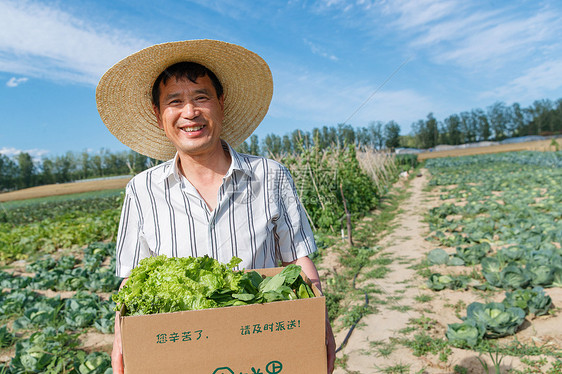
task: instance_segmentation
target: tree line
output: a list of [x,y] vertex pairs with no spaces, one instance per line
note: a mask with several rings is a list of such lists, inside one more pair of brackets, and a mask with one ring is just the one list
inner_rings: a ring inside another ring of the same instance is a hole
[[[427,149],[440,144],[456,145],[487,140],[503,140],[507,138],[531,135],[562,134],[562,99],[555,101],[544,99],[536,101],[527,108],[522,108],[517,102],[509,106],[502,102],[497,102],[484,109],[474,109],[451,115],[439,122],[432,113],[412,124],[412,132],[408,135],[400,135],[401,127],[394,121],[386,122],[374,121],[363,127],[354,127],[348,124],[340,124],[336,126],[325,126],[308,131],[297,130],[282,136],[274,134],[266,135],[261,141],[257,135],[253,135],[236,149],[240,152],[268,156],[277,156],[291,154],[298,154],[312,146],[317,146],[321,149],[332,147],[343,148],[349,145],[354,145],[359,148],[386,149],[394,149],[399,147]],[[85,151],[80,153],[68,152],[61,156],[47,157],[35,162],[30,154],[23,152],[11,158],[5,155],[0,155],[0,191],[6,191],[53,183],[62,183],[83,179],[137,173],[158,163],[156,161],[133,151],[111,152],[103,149],[93,154]]]
[[440,144],[456,145],[489,140],[500,141],[508,138],[532,135],[546,135],[562,134],[562,98],[555,101],[545,99],[536,101],[527,108],[522,108],[517,102],[509,106],[502,102],[497,102],[485,109],[475,109],[457,114],[453,114],[441,121],[436,120],[431,112],[425,120],[420,120],[412,124],[412,135],[401,138],[401,146],[428,149]]
[[500,141],[509,138],[531,135],[547,135],[562,134],[562,98],[555,102],[547,99],[536,101],[527,108],[522,108],[517,102],[509,106],[502,102],[497,102],[485,109],[478,108],[452,115],[439,122],[432,113],[412,124],[410,135],[401,135],[400,125],[393,121],[388,122],[374,121],[365,127],[355,127],[345,124],[330,127],[314,128],[311,132],[296,130],[289,134],[281,136],[273,134],[266,135],[261,144],[257,136],[253,135],[249,141],[241,145],[240,150],[247,153],[269,155],[273,155],[298,153],[300,149],[314,144],[324,148],[330,146],[343,147],[351,143],[360,148],[393,149],[398,147],[428,149],[440,144],[456,145],[489,140]]
[[40,160],[35,160],[28,152],[22,152],[13,157],[0,154],[0,191],[7,191],[48,184],[63,183],[84,179],[122,175],[134,174],[156,164],[155,160],[133,151],[113,152],[104,149],[93,154],[86,151],[79,153],[69,151],[62,155],[51,157],[44,157]]

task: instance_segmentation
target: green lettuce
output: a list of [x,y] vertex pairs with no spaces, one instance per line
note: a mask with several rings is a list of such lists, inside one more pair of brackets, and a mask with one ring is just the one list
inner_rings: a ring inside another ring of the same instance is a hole
[[113,298],[116,304],[116,311],[126,306],[126,315],[139,315],[203,309],[287,300],[314,296],[313,292],[300,275],[301,267],[293,264],[286,267],[275,276],[263,278],[260,274],[254,271],[246,272],[233,270],[242,261],[235,257],[226,265],[207,256],[202,257],[168,258],[164,255],[141,260],[138,266],[134,268],[126,284]]

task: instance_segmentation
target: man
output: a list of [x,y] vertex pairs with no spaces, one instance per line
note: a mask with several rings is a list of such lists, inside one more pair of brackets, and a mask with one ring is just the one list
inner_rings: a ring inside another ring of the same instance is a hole
[[[126,279],[142,258],[163,254],[172,257],[208,255],[226,264],[234,255],[242,259],[241,268],[263,268],[294,263],[301,266],[306,275],[321,289],[318,273],[313,263],[307,256],[316,250],[313,235],[288,170],[278,163],[261,157],[239,154],[232,147],[242,143],[254,130],[265,116],[272,96],[273,84],[268,66],[259,56],[237,45],[211,40],[198,40],[162,44],[147,48],[128,57],[111,68],[100,80],[96,94],[100,116],[111,132],[122,142],[134,150],[153,158],[167,161],[134,177],[127,186],[117,241],[116,254],[117,275]],[[117,313],[111,365],[115,373],[123,373],[121,341]],[[333,370],[335,344],[328,320],[326,324],[328,372]]]

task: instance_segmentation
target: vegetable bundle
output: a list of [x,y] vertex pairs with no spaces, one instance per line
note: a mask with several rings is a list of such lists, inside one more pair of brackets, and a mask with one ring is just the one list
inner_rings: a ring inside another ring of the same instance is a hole
[[113,298],[117,305],[115,310],[119,310],[125,305],[126,315],[141,315],[242,305],[314,297],[314,293],[300,275],[301,267],[293,264],[286,267],[275,276],[263,278],[257,271],[246,272],[233,270],[242,261],[235,257],[226,265],[207,256],[201,257],[171,258],[162,255],[143,259],[133,270],[126,284]]

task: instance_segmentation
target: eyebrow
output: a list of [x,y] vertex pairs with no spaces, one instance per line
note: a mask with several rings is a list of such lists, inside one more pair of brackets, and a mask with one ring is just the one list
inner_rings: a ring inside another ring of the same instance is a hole
[[[181,93],[179,92],[174,92],[169,94],[163,99],[166,101],[177,98],[181,96]],[[204,88],[202,88],[193,91],[193,94],[205,94],[211,96],[211,95],[208,89]]]

